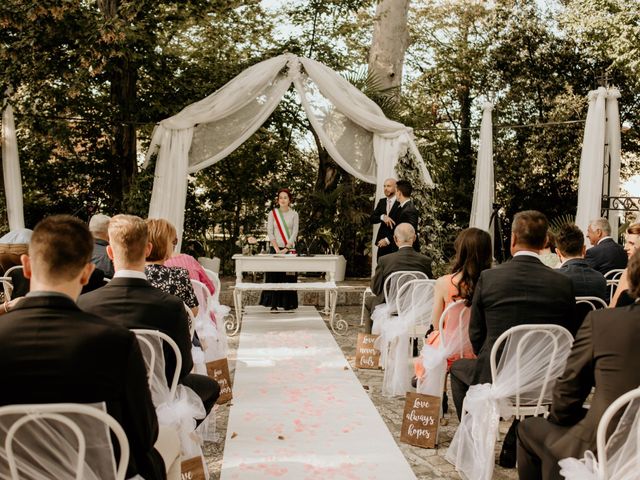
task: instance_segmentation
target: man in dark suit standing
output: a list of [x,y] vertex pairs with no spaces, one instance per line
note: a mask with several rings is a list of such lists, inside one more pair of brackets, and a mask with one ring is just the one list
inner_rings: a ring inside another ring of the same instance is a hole
[[623,246],[619,245],[611,236],[611,228],[607,218],[599,218],[590,222],[587,231],[587,236],[590,242],[593,246],[586,251],[585,260],[590,266],[604,275],[608,272],[615,269],[622,269],[626,268],[628,258]]
[[375,239],[375,244],[377,247],[377,258],[398,250],[393,240],[393,232],[396,224],[395,220],[399,205],[399,203],[396,198],[396,179],[389,178],[384,181],[383,187],[385,198],[380,199],[375,209],[370,218],[371,224],[380,224],[377,235]]
[[404,223],[410,223],[413,227],[416,235],[412,246],[416,252],[420,252],[420,247],[418,235],[418,231],[419,215],[417,210],[411,199],[411,195],[413,190],[411,183],[406,180],[399,180],[396,185],[396,194],[399,205],[396,222],[397,224]]
[[394,234],[394,240],[398,247],[398,251],[385,256],[381,258],[377,265],[376,270],[371,282],[371,289],[375,296],[371,296],[367,297],[365,305],[368,313],[368,319],[366,325],[366,331],[370,333],[372,328],[371,313],[376,306],[385,302],[383,288],[385,279],[392,273],[400,271],[421,271],[431,278],[432,272],[430,259],[426,256],[414,251],[411,247],[415,239],[415,230],[409,223],[402,223],[397,225]]
[[[558,460],[568,457],[582,457],[586,450],[595,451],[597,426],[604,412],[612,402],[623,394],[637,387],[640,383],[640,371],[637,367],[640,363],[640,305],[636,304],[622,308],[597,310],[588,314],[575,339],[564,373],[556,383],[549,418],[537,417],[526,419],[518,427],[518,471],[520,480],[560,480]],[[636,253],[630,261],[628,270],[631,295],[636,298],[640,297],[640,253]],[[595,385],[595,391],[589,410],[582,406]]]
[[[158,330],[170,336],[178,345],[182,358],[182,366],[179,376],[179,382],[195,391],[199,395],[208,414],[220,394],[220,387],[214,380],[206,376],[190,373],[193,367],[189,326],[189,320],[182,300],[153,287],[147,280],[144,272],[145,260],[151,250],[146,223],[141,218],[130,215],[117,215],[111,219],[108,230],[109,240],[107,251],[114,264],[115,270],[114,278],[104,287],[81,296],[78,303],[82,309],[130,329],[147,329]],[[176,361],[172,350],[165,345],[164,350],[168,382],[172,378],[176,367]]]
[[538,253],[544,246],[547,237],[548,221],[542,213],[535,211],[524,211],[515,215],[512,226],[511,241],[512,260],[496,267],[482,272],[473,297],[469,330],[470,341],[477,359],[462,359],[454,362],[451,368],[451,386],[457,413],[460,418],[464,398],[470,385],[491,383],[490,354],[494,343],[500,335],[511,327],[523,324],[556,324],[566,327],[573,335],[577,330],[573,286],[569,278],[547,267],[540,261]]
[[[131,454],[127,474],[128,479],[138,473],[146,479],[165,479],[165,463],[154,445],[158,437],[158,424],[148,385],[144,361],[135,335],[126,329],[80,310],[75,303],[83,285],[87,283],[95,266],[90,262],[93,246],[93,239],[88,229],[79,219],[62,215],[49,217],[39,223],[34,230],[29,247],[29,254],[22,257],[25,276],[30,279],[30,292],[9,312],[0,318],[0,405],[38,403],[106,403],[107,412],[121,424],[128,438]],[[179,445],[175,445],[176,459],[179,454]]]
[[568,224],[561,227],[556,237],[557,246],[556,251],[562,263],[561,267],[556,270],[572,280],[574,288],[574,294],[577,296],[591,296],[600,298],[607,303],[609,300],[607,290],[606,281],[603,274],[590,267],[588,263],[583,259],[585,252],[584,235],[580,228],[574,224]]

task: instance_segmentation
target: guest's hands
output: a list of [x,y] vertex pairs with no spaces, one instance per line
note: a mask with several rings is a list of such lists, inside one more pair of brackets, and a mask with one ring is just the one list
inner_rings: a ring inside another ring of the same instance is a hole
[[390,243],[388,239],[387,238],[383,238],[377,243],[377,247],[380,248],[388,246]]

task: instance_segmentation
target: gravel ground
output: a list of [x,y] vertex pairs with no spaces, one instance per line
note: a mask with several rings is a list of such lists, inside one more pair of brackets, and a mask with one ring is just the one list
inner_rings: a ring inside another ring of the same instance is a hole
[[[417,478],[422,480],[441,479],[460,479],[459,475],[454,471],[454,467],[443,458],[458,425],[451,398],[452,398],[449,385],[449,413],[445,417],[448,424],[440,428],[440,443],[437,449],[424,449],[399,442],[402,412],[404,408],[404,399],[396,398],[388,398],[381,395],[383,372],[374,370],[357,370],[353,369],[363,386],[367,386],[370,397],[415,473]],[[228,416],[233,400],[226,405],[217,407],[217,428],[218,442],[205,442],[204,449],[206,459],[212,480],[220,478]],[[360,306],[338,306],[337,311],[351,326],[345,336],[333,335],[353,368],[355,361],[355,350],[357,334],[363,329],[359,326],[360,316]],[[239,335],[229,338],[229,363],[231,375],[234,375]],[[493,478],[498,480],[517,479],[516,469],[504,469],[496,465]],[[501,438],[506,432],[510,423],[500,422]],[[502,446],[500,441],[496,448],[496,456]]]

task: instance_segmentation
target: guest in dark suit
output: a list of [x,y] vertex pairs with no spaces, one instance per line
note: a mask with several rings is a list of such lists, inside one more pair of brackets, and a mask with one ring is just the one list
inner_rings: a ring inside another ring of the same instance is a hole
[[557,245],[556,250],[562,262],[561,267],[557,271],[569,277],[573,283],[575,296],[590,296],[597,297],[608,303],[608,297],[606,281],[603,274],[590,267],[588,263],[583,259],[586,249],[584,243],[584,235],[580,228],[574,224],[566,224],[560,228],[556,238]]
[[114,269],[113,264],[106,252],[106,247],[108,244],[108,228],[110,217],[103,214],[97,214],[92,216],[89,222],[89,228],[94,238],[94,248],[91,260],[96,266],[96,268],[102,270],[105,278],[112,278],[114,274]]
[[[193,367],[189,321],[183,302],[177,297],[165,293],[151,285],[144,274],[146,256],[151,252],[151,245],[148,241],[148,228],[143,219],[129,215],[117,215],[112,218],[109,227],[109,245],[106,250],[114,262],[115,272],[113,280],[102,288],[81,296],[78,303],[82,309],[130,329],[149,329],[158,330],[170,336],[178,345],[182,358],[182,366],[179,377],[179,382],[195,391],[200,397],[208,414],[219,395],[220,389],[218,383],[206,376],[190,373]],[[165,355],[167,380],[171,382],[176,366],[176,361],[172,350],[165,345],[164,351]]]
[[587,236],[593,246],[586,251],[585,259],[590,266],[604,275],[608,272],[615,269],[625,269],[628,259],[623,247],[616,242],[611,236],[611,228],[607,218],[599,218],[590,222],[587,231]]
[[[126,329],[80,310],[75,303],[83,285],[87,283],[95,266],[90,262],[93,245],[92,237],[84,223],[70,216],[51,216],[39,223],[34,230],[29,249],[29,255],[22,258],[25,276],[30,279],[30,292],[8,313],[0,319],[0,405],[35,403],[106,403],[107,412],[119,422],[127,435],[131,452],[127,474],[128,479],[138,473],[146,479],[165,479],[165,467],[161,456],[154,448],[158,433],[158,424],[148,385],[144,361],[135,336]],[[179,446],[175,445],[175,455],[179,455]]]
[[408,223],[412,225],[415,231],[416,236],[412,246],[415,251],[420,252],[420,245],[418,233],[419,213],[412,201],[411,196],[413,189],[411,183],[406,180],[399,180],[396,185],[396,194],[399,205],[396,221],[397,224],[404,223]]
[[501,334],[513,326],[524,324],[543,324],[552,323],[564,326],[574,334],[577,330],[573,287],[570,279],[544,265],[538,258],[538,251],[544,247],[549,223],[544,215],[536,211],[524,211],[515,215],[512,226],[511,241],[512,260],[497,267],[482,271],[473,298],[469,330],[470,340],[477,359],[462,359],[454,362],[451,368],[451,386],[457,413],[460,418],[464,398],[470,385],[491,383],[490,353],[494,343]]
[[372,224],[380,224],[377,235],[374,242],[377,247],[377,258],[398,250],[393,239],[393,233],[396,223],[396,215],[398,210],[399,204],[396,198],[396,179],[389,178],[385,180],[383,186],[385,198],[380,199],[375,209],[370,218]]
[[[560,479],[558,460],[568,457],[582,457],[586,450],[595,451],[597,426],[606,408],[621,395],[637,387],[640,383],[640,371],[637,367],[640,362],[640,305],[635,304],[622,308],[597,310],[588,314],[576,337],[564,373],[557,382],[554,389],[549,419],[536,417],[524,420],[518,427],[518,471],[520,480],[549,480]],[[640,254],[636,253],[629,262],[630,294],[637,299],[640,295]],[[595,385],[595,391],[589,410],[582,406]]]
[[369,315],[366,325],[366,331],[370,333],[372,328],[371,313],[376,306],[385,302],[383,288],[385,279],[392,273],[400,271],[420,271],[424,273],[429,277],[432,277],[431,261],[428,257],[422,254],[415,252],[411,247],[415,239],[415,231],[411,225],[407,223],[401,223],[396,228],[394,234],[394,240],[399,248],[397,252],[392,253],[381,258],[377,265],[376,270],[371,282],[371,289],[375,296],[369,296],[366,300],[365,306]]

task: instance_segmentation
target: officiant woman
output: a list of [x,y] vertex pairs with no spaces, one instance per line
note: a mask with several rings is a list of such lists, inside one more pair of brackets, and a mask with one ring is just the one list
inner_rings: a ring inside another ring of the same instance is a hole
[[[299,222],[297,212],[292,209],[293,197],[288,188],[278,190],[277,197],[277,207],[270,211],[267,218],[267,234],[271,244],[270,253],[283,254],[290,254],[295,253],[295,244],[298,232]],[[270,307],[272,311],[282,308],[286,310],[292,310],[298,307],[297,291],[263,291],[260,300],[260,305]],[[297,276],[293,274],[289,275],[285,272],[265,272],[265,283],[297,283]]]

